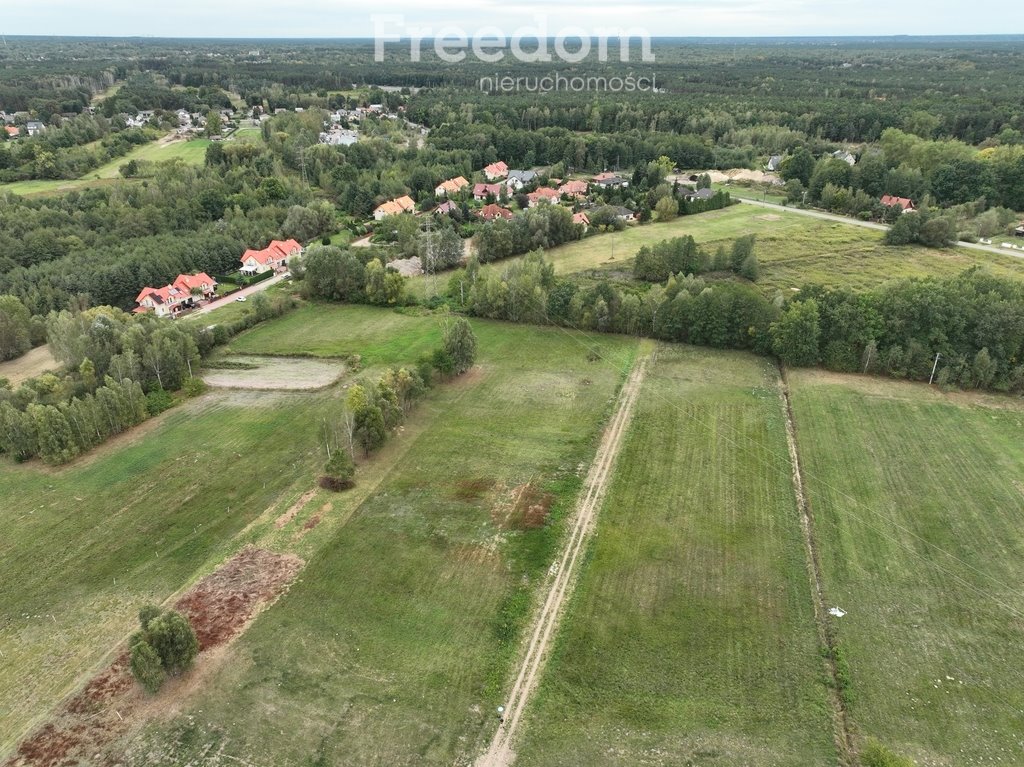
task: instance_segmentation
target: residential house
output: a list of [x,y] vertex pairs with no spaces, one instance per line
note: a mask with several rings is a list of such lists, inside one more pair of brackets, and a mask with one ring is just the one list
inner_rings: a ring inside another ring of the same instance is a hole
[[563,197],[578,198],[585,196],[587,194],[589,186],[587,182],[580,180],[574,180],[565,183],[558,187],[558,191]]
[[349,146],[358,142],[359,137],[357,132],[350,130],[334,129],[328,132],[321,132],[319,135],[319,143],[334,146]]
[[460,207],[455,203],[449,200],[448,200],[438,206],[433,212],[434,214],[450,215],[458,211]]
[[243,275],[251,276],[264,273],[271,270],[284,270],[287,266],[289,259],[302,254],[303,250],[302,246],[293,239],[283,241],[273,241],[263,250],[247,249],[240,259],[242,265],[240,271]]
[[588,230],[590,225],[590,220],[585,211],[581,211],[573,214],[572,219],[573,223],[581,225],[583,228],[584,232]]
[[612,206],[612,210],[613,210],[617,219],[628,223],[636,220],[634,211],[621,206]]
[[881,199],[881,203],[883,206],[890,207],[897,206],[901,208],[903,213],[916,212],[916,207],[911,199],[888,195],[884,195]]
[[377,222],[390,215],[398,215],[404,213],[415,213],[415,203],[408,195],[390,200],[382,204],[375,209],[373,213],[374,218]]
[[489,165],[484,168],[484,173],[488,181],[493,181],[505,178],[508,174],[509,169],[505,162],[499,161]]
[[593,183],[603,188],[620,187],[624,188],[629,186],[629,180],[612,172],[604,172],[593,177]]
[[180,274],[172,284],[159,288],[144,287],[135,300],[138,305],[134,311],[136,313],[152,313],[159,317],[175,316],[186,309],[196,306],[200,300],[207,300],[214,295],[217,282],[204,272],[192,275]]
[[15,123],[15,117],[13,114],[9,114],[4,111],[0,110],[0,124],[9,125]]
[[774,172],[779,170],[781,166],[783,159],[781,155],[771,155],[767,163],[766,168],[769,172]]
[[509,170],[506,182],[505,182],[510,191],[515,192],[532,183],[537,179],[537,173],[531,170]]
[[496,204],[488,204],[481,209],[478,213],[479,217],[486,221],[492,221],[498,218],[509,220],[514,217],[512,211]]
[[851,166],[855,165],[857,161],[855,155],[845,150],[838,150],[833,152],[831,156],[836,159],[839,159]]
[[531,193],[527,196],[529,200],[529,207],[534,207],[542,202],[554,204],[559,202],[561,198],[560,194],[557,190],[547,187],[542,187]]
[[31,120],[26,123],[26,130],[29,136],[36,136],[40,134],[45,130],[45,126],[42,122]]
[[711,188],[703,188],[685,194],[685,199],[688,201],[704,201],[712,199],[716,194]]
[[435,196],[440,197],[450,197],[456,195],[469,185],[469,181],[461,176],[444,181],[435,188]]
[[1020,222],[1022,223],[1014,230],[1015,237],[1024,237],[1024,222]]
[[487,199],[489,195],[496,199],[500,197],[503,189],[502,184],[487,184],[477,183],[473,189],[473,199],[479,201],[483,201]]
[[17,138],[20,136],[20,130],[17,126],[8,125],[4,126],[5,132],[10,139]]

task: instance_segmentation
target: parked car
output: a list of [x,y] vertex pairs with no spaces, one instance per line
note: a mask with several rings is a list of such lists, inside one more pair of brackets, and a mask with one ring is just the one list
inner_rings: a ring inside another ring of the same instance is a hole
[[248,299],[244,295],[236,297],[235,301],[238,302],[244,302]]

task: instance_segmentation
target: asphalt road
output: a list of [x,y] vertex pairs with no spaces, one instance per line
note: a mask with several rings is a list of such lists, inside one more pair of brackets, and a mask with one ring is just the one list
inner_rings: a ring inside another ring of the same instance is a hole
[[[811,217],[885,232],[889,229],[888,225],[856,219],[815,210],[783,206],[775,203],[738,198],[734,198],[745,204],[753,205],[778,211]],[[1019,259],[1024,259],[1024,251],[986,245],[979,243],[972,243],[961,241],[955,245],[968,249],[1008,256]]]
[[271,286],[280,282],[285,278],[285,273],[281,273],[269,279],[251,286],[241,289],[241,290],[223,298],[217,299],[205,305],[193,312],[190,316],[197,316],[208,313],[218,308],[228,305],[236,300],[240,296],[248,297],[258,292],[265,290]]

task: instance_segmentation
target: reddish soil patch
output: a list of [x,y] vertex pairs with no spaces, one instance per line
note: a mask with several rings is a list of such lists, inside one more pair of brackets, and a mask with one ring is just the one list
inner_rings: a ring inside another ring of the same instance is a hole
[[504,529],[525,530],[541,527],[546,523],[554,498],[552,494],[542,491],[530,482],[513,489],[510,496],[492,510],[492,519],[497,526]]
[[303,530],[310,530],[316,527],[320,523],[322,519],[322,513],[318,513],[307,520],[303,526]]
[[[147,701],[131,676],[128,666],[128,653],[125,649],[111,665],[58,707],[49,721],[24,740],[13,757],[4,763],[4,767],[68,767],[79,764],[117,764],[116,758],[98,756],[113,739],[128,728],[133,720],[142,716],[140,710]],[[301,569],[303,562],[295,556],[283,555],[248,546],[213,573],[205,578],[175,603],[174,608],[189,619],[197,633],[201,653],[229,641],[240,633],[262,607],[278,598]]]

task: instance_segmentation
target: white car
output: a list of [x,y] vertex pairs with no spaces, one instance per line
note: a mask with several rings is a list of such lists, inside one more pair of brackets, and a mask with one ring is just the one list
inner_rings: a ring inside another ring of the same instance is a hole
[[245,295],[236,297],[235,301],[238,302],[245,302],[247,299]]

